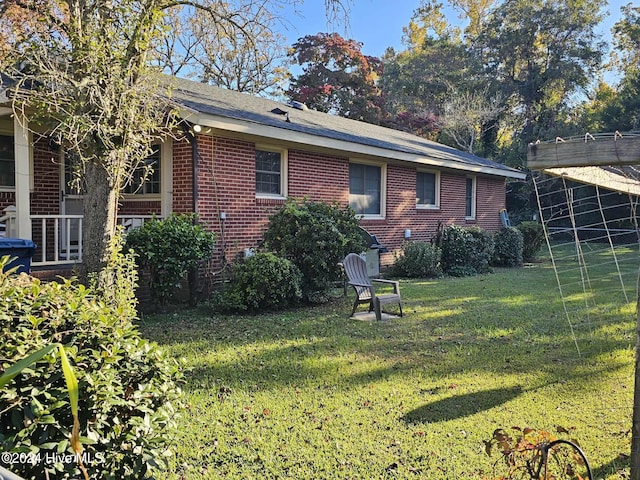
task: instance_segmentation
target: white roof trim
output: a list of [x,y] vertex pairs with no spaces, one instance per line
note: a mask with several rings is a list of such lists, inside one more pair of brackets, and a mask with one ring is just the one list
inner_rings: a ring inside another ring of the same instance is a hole
[[257,136],[282,141],[345,152],[347,156],[354,155],[364,155],[402,161],[443,168],[448,168],[470,172],[487,174],[520,179],[525,179],[527,174],[517,171],[508,171],[503,169],[480,165],[469,165],[435,157],[429,157],[367,145],[289,130],[261,124],[249,121],[201,113],[194,113],[194,109],[180,107],[180,116],[189,122],[203,126],[231,132]]

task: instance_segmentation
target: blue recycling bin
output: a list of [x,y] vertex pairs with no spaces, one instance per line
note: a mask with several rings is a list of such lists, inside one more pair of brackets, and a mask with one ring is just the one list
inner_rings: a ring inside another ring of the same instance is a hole
[[36,249],[36,245],[32,240],[13,238],[0,238],[0,257],[7,255],[13,259],[4,267],[3,272],[14,267],[19,267],[15,273],[29,273],[31,268],[31,261]]

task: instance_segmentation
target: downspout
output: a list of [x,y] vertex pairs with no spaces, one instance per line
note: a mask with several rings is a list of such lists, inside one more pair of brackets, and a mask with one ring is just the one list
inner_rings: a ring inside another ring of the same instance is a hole
[[195,215],[195,221],[198,222],[197,213],[197,206],[199,193],[198,188],[198,174],[199,154],[198,143],[195,135],[191,134],[192,144],[192,199],[193,203],[192,208]]
[[[193,222],[196,226],[199,222],[197,209],[198,199],[198,172],[199,154],[198,143],[196,137],[192,131],[199,132],[200,126],[194,124],[190,129],[190,124],[185,122],[181,124],[183,130],[192,147],[192,200]],[[198,273],[197,268],[190,270],[187,274],[187,280],[189,287],[189,302],[191,306],[195,305],[197,296],[196,293],[198,286]]]
[[197,132],[201,127],[198,125],[193,125],[190,129],[190,124],[186,123],[181,123],[182,128],[188,140],[192,147],[192,210],[195,215],[196,213],[196,222],[198,221],[197,217],[198,187],[198,175],[199,151],[197,139],[193,132],[193,131]]

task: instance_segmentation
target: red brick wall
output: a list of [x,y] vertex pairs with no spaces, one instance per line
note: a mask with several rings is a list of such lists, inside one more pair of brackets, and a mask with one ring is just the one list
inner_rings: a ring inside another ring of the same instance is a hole
[[[60,213],[60,197],[61,193],[60,182],[60,157],[59,152],[53,151],[45,139],[40,139],[34,144],[33,154],[34,188],[30,194],[31,213],[37,215],[54,215]],[[38,245],[32,261],[42,261],[43,238],[42,219],[37,219],[32,222],[32,239]],[[55,221],[47,218],[46,239],[47,258],[54,258],[55,236]]]
[[192,181],[192,146],[185,140],[178,142],[174,142],[173,147],[173,211],[176,213],[184,213],[193,212]]
[[[415,204],[416,168],[412,166],[404,166],[388,165],[387,172],[386,218],[382,220],[362,220],[361,225],[371,233],[376,235],[382,244],[391,251],[399,249],[405,240],[405,229],[411,229],[410,241],[429,241],[435,234],[439,221],[444,225],[455,224],[465,226],[477,226],[494,232],[500,228],[499,211],[504,208],[505,200],[504,179],[489,177],[477,176],[476,196],[477,200],[476,220],[465,220],[465,209],[466,175],[447,172],[440,172],[440,209],[418,209]],[[393,263],[393,253],[382,255],[381,260],[384,266]]]
[[51,150],[45,140],[40,140],[34,145],[33,158],[34,182],[34,189],[31,194],[31,214],[60,214],[60,197],[61,193],[60,184],[60,160],[59,153]]
[[288,154],[289,170],[289,186],[288,195],[294,198],[307,198],[311,200],[331,202],[337,201],[346,206],[349,196],[349,166],[346,158],[311,153],[298,150],[289,150]]
[[[269,216],[284,201],[255,198],[255,143],[247,141],[199,136],[198,140],[200,157],[198,167],[199,182],[198,211],[201,221],[218,234],[217,251],[213,269],[220,267],[223,246],[226,260],[232,261],[247,248],[256,247],[260,241]],[[500,229],[499,212],[504,206],[505,197],[504,180],[499,178],[477,176],[477,218],[472,221],[465,220],[465,205],[466,175],[447,172],[441,172],[440,210],[417,209],[415,205],[416,168],[412,166],[387,165],[386,219],[380,220],[362,220],[361,225],[379,238],[382,243],[391,250],[399,249],[404,241],[404,229],[411,228],[411,240],[428,241],[435,233],[439,220],[444,224],[476,225],[489,230]],[[314,153],[291,149],[288,153],[288,196],[313,200],[337,201],[344,206],[348,203],[349,158]],[[190,200],[190,172],[178,173],[184,166],[178,158],[179,153],[174,155],[174,211],[190,211],[187,200]],[[394,257],[390,253],[382,258],[384,264],[392,263]],[[223,223],[220,219],[220,212],[226,213],[223,236]],[[178,205],[184,205],[184,210],[179,210]]]
[[15,192],[0,191],[0,216],[4,216],[4,209],[11,205],[15,205]]
[[[197,135],[197,154],[198,186],[196,209],[202,224],[218,235],[216,253],[209,270],[218,270],[222,265],[223,253],[226,261],[232,261],[246,249],[258,246],[270,215],[284,200],[255,198],[255,144],[250,141]],[[465,221],[465,189],[466,175],[443,170],[440,176],[440,209],[416,209],[415,202],[416,168],[411,165],[388,164],[387,169],[386,218],[381,220],[362,220],[361,225],[379,238],[382,243],[391,250],[398,249],[404,241],[404,229],[411,229],[411,240],[427,241],[434,235],[439,221],[444,224],[475,225],[491,231],[500,229],[499,212],[505,205],[504,179],[477,175],[477,212],[475,221]],[[348,204],[349,195],[349,158],[289,149],[288,154],[288,196]],[[36,146],[34,153],[35,191],[32,195],[32,213],[59,213],[59,167],[56,154],[42,144]],[[193,211],[192,174],[192,145],[185,140],[173,143],[173,212],[186,213]],[[124,200],[119,213],[127,215],[160,213],[160,201]],[[0,205],[11,204],[14,194],[0,193]],[[392,254],[382,256],[383,265],[393,262]],[[227,215],[224,223],[220,217],[221,211]]]
[[133,215],[139,215],[143,216],[152,215],[161,215],[161,202],[159,201],[139,200],[128,198],[124,200],[121,200],[119,205],[118,214],[126,216]]

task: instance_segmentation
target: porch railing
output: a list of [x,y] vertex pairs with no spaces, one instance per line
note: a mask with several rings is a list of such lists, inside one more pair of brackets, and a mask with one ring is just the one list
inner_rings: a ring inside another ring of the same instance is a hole
[[[31,215],[32,227],[32,240],[38,245],[34,256],[31,260],[31,266],[49,266],[81,263],[83,255],[83,215]],[[14,212],[5,210],[5,214],[0,219],[0,236],[11,237],[15,236],[16,228],[16,216]],[[155,217],[152,215],[123,215],[118,217],[118,224],[123,226],[125,231],[142,225],[146,221]]]

